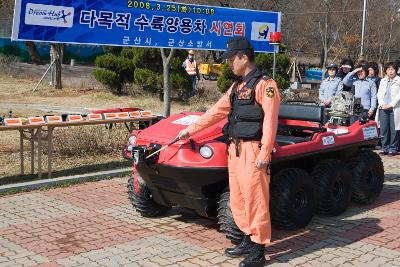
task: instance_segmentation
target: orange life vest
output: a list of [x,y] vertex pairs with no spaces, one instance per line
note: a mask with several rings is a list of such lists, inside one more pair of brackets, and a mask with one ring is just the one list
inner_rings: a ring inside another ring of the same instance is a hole
[[185,69],[188,74],[188,75],[193,76],[197,75],[197,70],[196,72],[197,66],[197,64],[195,60],[192,61],[194,62],[190,62],[187,58],[185,62],[186,67]]

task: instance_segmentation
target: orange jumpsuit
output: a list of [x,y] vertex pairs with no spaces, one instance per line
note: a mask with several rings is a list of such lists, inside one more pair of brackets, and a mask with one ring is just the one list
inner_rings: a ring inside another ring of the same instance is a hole
[[[260,148],[260,141],[240,141],[239,150],[239,157],[236,156],[236,148],[234,143],[231,143],[229,147],[228,163],[230,194],[230,205],[235,222],[241,231],[247,235],[251,235],[251,240],[256,243],[261,244],[268,244],[271,239],[271,227],[269,207],[269,170],[259,169],[255,166],[257,157],[269,161],[270,159],[276,136],[280,98],[276,82],[271,79],[267,80],[261,79],[255,89],[255,99],[257,103],[261,105],[264,112],[263,131]],[[224,119],[228,116],[231,107],[230,96],[233,87],[232,85],[225,95],[211,108],[194,123],[188,127],[189,134],[192,135]],[[239,84],[238,91],[245,86],[244,81]]]

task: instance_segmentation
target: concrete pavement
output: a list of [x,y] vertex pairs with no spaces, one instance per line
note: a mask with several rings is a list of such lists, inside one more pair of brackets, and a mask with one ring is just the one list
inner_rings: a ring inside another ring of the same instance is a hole
[[[202,218],[188,211],[174,208],[166,217],[154,219],[142,218],[136,213],[127,199],[126,186],[126,177],[43,191],[38,191],[0,197],[0,266],[167,266],[237,266],[241,259],[229,259],[223,255],[224,248],[231,245],[219,231],[215,221]],[[381,196],[377,202],[370,206],[353,205],[341,216],[331,218],[315,216],[307,228],[297,231],[281,231],[273,230],[273,242],[265,251],[271,257],[270,266],[400,266],[400,156],[384,159],[386,178],[384,189]]]

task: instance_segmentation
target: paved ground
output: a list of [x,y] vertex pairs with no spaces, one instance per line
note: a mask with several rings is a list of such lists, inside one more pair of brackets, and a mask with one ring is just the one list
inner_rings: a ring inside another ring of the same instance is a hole
[[[201,218],[191,213],[176,209],[171,211],[167,217],[159,219],[144,219],[134,212],[126,196],[125,179],[114,179],[46,191],[41,191],[19,194],[0,198],[0,266],[167,266],[238,266],[239,259],[233,260],[223,256],[223,249],[230,244],[221,233],[217,232],[215,222]],[[307,228],[296,232],[273,231],[273,242],[266,252],[270,257],[272,266],[400,266],[400,156],[396,158],[385,158],[386,180],[382,195],[376,204],[368,206],[352,205],[342,216],[331,218],[315,217]]]

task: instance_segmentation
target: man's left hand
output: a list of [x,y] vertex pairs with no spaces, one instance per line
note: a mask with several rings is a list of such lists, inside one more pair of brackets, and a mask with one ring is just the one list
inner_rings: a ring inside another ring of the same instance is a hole
[[352,72],[356,73],[363,70],[363,69],[364,68],[360,67],[353,70],[355,71]]
[[255,164],[257,168],[261,169],[265,169],[268,168],[270,162],[268,161],[270,160],[261,159],[258,157],[257,156],[256,162]]

